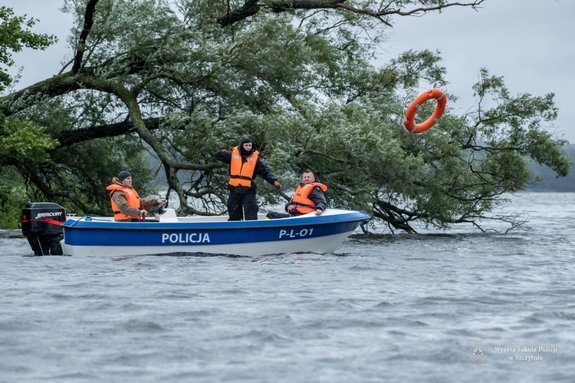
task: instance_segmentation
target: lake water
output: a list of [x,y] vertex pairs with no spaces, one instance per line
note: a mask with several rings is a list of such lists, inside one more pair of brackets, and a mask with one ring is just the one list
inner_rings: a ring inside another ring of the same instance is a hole
[[571,382],[575,377],[575,193],[528,193],[515,196],[505,211],[527,214],[530,220],[525,230],[503,235],[477,233],[470,228],[440,234],[355,236],[346,241],[336,254],[304,254],[263,257],[59,257],[35,257],[18,231],[0,231],[0,382],[423,382]]

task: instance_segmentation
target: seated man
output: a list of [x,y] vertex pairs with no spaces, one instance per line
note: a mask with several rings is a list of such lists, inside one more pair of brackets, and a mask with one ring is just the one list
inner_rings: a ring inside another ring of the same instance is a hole
[[115,221],[139,221],[146,217],[146,209],[156,206],[162,205],[166,203],[165,199],[158,198],[148,199],[141,199],[136,191],[132,186],[132,177],[130,172],[123,170],[117,176],[112,179],[112,184],[106,187],[110,194],[111,204]]
[[327,190],[327,186],[316,181],[314,173],[308,169],[303,172],[302,177],[302,181],[296,190],[292,199],[286,206],[286,211],[290,213],[290,215],[298,215],[310,213],[315,211],[315,215],[321,215],[327,207],[326,199],[324,194]]

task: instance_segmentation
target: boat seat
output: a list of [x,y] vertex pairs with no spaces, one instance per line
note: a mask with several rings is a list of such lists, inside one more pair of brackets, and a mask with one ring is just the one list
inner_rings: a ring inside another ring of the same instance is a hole
[[160,222],[179,222],[178,218],[176,214],[175,209],[167,208],[166,210],[165,208],[165,213],[160,216],[159,219]]

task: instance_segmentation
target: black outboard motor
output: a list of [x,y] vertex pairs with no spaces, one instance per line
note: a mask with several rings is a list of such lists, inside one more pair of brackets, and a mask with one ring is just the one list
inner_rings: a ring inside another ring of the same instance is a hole
[[35,255],[62,255],[63,253],[60,241],[63,239],[63,225],[66,219],[65,209],[61,206],[55,203],[47,202],[32,202],[27,204],[22,211],[21,222],[22,233],[27,238],[29,243],[33,250]]

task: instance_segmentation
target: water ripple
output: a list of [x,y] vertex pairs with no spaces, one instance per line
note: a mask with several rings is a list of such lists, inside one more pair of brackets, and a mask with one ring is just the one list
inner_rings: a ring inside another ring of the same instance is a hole
[[448,233],[424,233],[416,235],[355,234],[334,254],[307,253],[265,257],[138,256],[132,257],[34,257],[19,231],[0,231],[0,291],[0,380],[8,382],[217,382],[406,382],[571,381],[575,373],[575,314],[573,278],[575,274],[575,193],[561,195],[529,194],[516,196],[508,213],[522,210],[532,217],[528,229],[508,235],[484,234],[464,229]]

